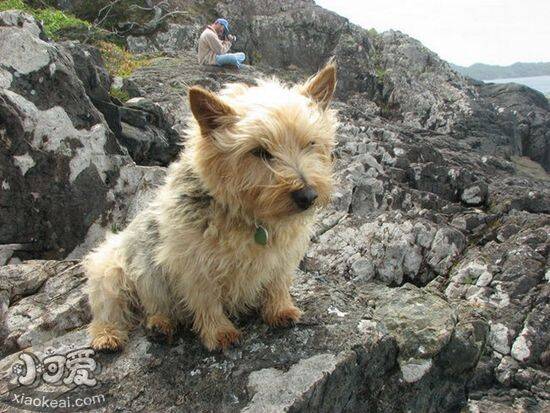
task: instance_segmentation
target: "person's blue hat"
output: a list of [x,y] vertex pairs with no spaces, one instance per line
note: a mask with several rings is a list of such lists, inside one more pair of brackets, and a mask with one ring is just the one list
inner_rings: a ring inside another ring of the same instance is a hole
[[215,23],[217,23],[223,26],[224,28],[224,33],[225,35],[229,34],[229,25],[228,21],[222,18],[220,18],[216,20]]

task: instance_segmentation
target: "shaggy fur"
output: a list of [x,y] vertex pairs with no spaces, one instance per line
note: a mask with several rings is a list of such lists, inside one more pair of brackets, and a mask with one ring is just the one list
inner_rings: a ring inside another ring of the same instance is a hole
[[[171,338],[176,324],[189,321],[208,349],[224,348],[238,341],[240,333],[227,316],[259,307],[266,323],[275,326],[287,325],[299,319],[301,312],[294,304],[289,293],[293,273],[307,248],[315,209],[329,203],[332,183],[331,155],[337,123],[334,111],[328,108],[336,83],[334,63],[330,63],[304,84],[289,88],[274,80],[259,80],[257,86],[230,83],[217,95],[198,87],[190,88],[189,97],[192,114],[186,147],[178,160],[169,167],[166,181],[149,207],[137,216],[123,232],[111,236],[85,258],[84,263],[88,276],[88,291],[93,317],[89,330],[94,350],[114,351],[122,348],[140,312],[145,315],[145,325],[154,337]],[[309,187],[318,194],[312,205],[300,206],[295,199],[296,192]],[[256,244],[254,237],[258,224],[267,229],[269,236],[267,245]]]

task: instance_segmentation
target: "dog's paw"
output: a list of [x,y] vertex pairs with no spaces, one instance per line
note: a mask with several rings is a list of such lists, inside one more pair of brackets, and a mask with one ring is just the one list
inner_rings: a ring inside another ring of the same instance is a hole
[[232,326],[217,330],[217,331],[203,338],[203,342],[206,348],[212,351],[213,350],[226,349],[233,345],[238,343],[241,336],[241,332]]
[[91,346],[95,351],[108,353],[117,352],[123,348],[124,344],[124,340],[116,335],[105,334],[94,337],[91,343]]
[[239,330],[233,328],[218,332],[217,339],[218,347],[225,349],[229,347],[234,344],[236,344],[240,341],[241,333]]
[[173,324],[169,318],[161,314],[155,314],[147,319],[146,330],[148,338],[152,341],[159,343],[166,343],[171,344],[172,342],[174,332],[174,328]]
[[282,327],[287,326],[293,324],[299,320],[302,314],[301,310],[294,306],[289,306],[291,307],[284,308],[272,314],[264,314],[264,319],[267,324],[271,326],[278,327]]

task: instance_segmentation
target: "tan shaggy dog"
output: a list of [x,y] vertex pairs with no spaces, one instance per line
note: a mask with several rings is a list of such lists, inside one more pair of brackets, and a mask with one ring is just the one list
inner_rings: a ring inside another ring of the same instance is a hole
[[177,324],[190,322],[208,350],[224,348],[238,341],[240,334],[228,316],[252,309],[260,309],[263,318],[269,325],[282,326],[299,320],[301,312],[294,304],[289,292],[293,274],[308,246],[315,210],[329,203],[332,183],[331,153],[337,122],[335,112],[328,108],[336,83],[336,68],[332,62],[303,84],[290,88],[274,80],[259,80],[256,86],[229,84],[217,95],[198,87],[189,89],[189,99],[192,112],[186,148],[168,170],[166,181],[149,207],[138,215],[123,232],[111,235],[105,242],[85,258],[84,264],[88,277],[88,291],[93,317],[90,329],[93,349],[108,351],[120,350],[127,340],[129,330],[137,321],[137,314],[144,313],[146,328],[157,338],[170,340]]

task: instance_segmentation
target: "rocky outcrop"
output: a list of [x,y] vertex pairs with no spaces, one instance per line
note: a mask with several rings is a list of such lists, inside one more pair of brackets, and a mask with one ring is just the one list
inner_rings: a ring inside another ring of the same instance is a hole
[[543,166],[546,171],[550,171],[550,106],[548,100],[540,93],[525,86],[514,84],[493,84],[481,86],[481,95],[493,104],[502,121],[508,124],[511,130],[521,144],[520,154],[529,157]]
[[447,134],[468,143],[471,150],[491,155],[510,156],[526,156],[538,162],[548,171],[549,141],[547,134],[549,109],[543,96],[524,87],[495,85],[490,86],[462,76],[419,42],[400,32],[391,30],[381,34],[358,27],[337,14],[323,9],[310,0],[276,1],[242,1],[219,2],[212,8],[201,6],[202,13],[190,13],[187,23],[170,24],[167,28],[149,36],[127,38],[130,49],[139,52],[163,51],[172,55],[195,50],[197,36],[204,26],[218,16],[231,16],[232,29],[239,37],[233,48],[246,53],[250,62],[268,72],[285,70],[286,74],[297,68],[305,76],[312,73],[331,57],[335,57],[340,69],[336,94],[339,99],[349,102],[357,94],[365,96],[357,102],[366,110],[363,100],[375,101],[378,106],[377,111],[385,117],[411,126]]
[[[207,353],[194,335],[185,329],[172,347],[150,343],[139,330],[133,336],[128,349],[119,356],[96,356],[95,360],[102,365],[96,377],[100,385],[93,390],[106,394],[109,410],[164,410],[175,406],[187,410],[236,411],[395,411],[404,408],[416,411],[446,411],[457,409],[464,401],[465,384],[481,353],[489,328],[471,309],[455,310],[445,299],[409,284],[394,290],[376,283],[366,290],[350,284],[322,280],[300,272],[293,293],[305,313],[302,321],[291,329],[271,329],[254,318],[238,320],[245,336],[239,347],[220,353]],[[77,331],[90,318],[82,291],[83,273],[76,262],[35,262],[3,267],[2,279],[7,280],[10,303],[7,326],[8,342],[16,348],[31,348],[38,358],[49,348],[62,349],[86,347],[89,339],[84,331]],[[17,353],[0,360],[1,393],[16,384],[18,377],[12,368],[20,359]],[[59,302],[52,313],[45,304],[54,291]],[[28,310],[31,297],[36,298],[28,319],[17,316]],[[34,294],[26,298],[16,299],[24,294]],[[68,328],[76,331],[65,335]]]
[[[235,16],[234,27],[242,34],[237,45],[248,52],[254,65],[239,71],[197,65],[190,41],[166,32],[126,40],[149,51],[165,45],[178,55],[158,57],[116,84],[132,98],[123,104],[109,95],[112,83],[95,48],[72,42],[49,43],[33,18],[17,13],[0,13],[0,71],[0,140],[3,144],[0,246],[0,274],[0,326],[2,387],[15,384],[22,350],[41,356],[51,349],[62,352],[87,345],[88,310],[83,289],[84,277],[77,261],[107,234],[122,229],[151,198],[175,152],[189,115],[185,88],[195,83],[216,91],[226,82],[252,83],[256,77],[273,73],[287,80],[303,79],[329,56],[336,55],[340,73],[337,107],[340,121],[334,154],[336,187],[331,207],[319,217],[310,248],[301,263],[293,293],[306,316],[298,325],[287,329],[269,329],[253,315],[235,320],[244,333],[242,344],[223,353],[207,353],[189,329],[182,329],[172,347],[151,343],[138,326],[123,354],[97,356],[99,388],[109,397],[105,410],[318,411],[505,411],[513,409],[540,411],[548,407],[548,372],[550,337],[547,333],[548,314],[550,179],[543,168],[548,106],[532,91],[509,86],[484,86],[459,76],[421,44],[396,31],[376,36],[306,1],[287,2],[234,2],[215,5]],[[304,45],[316,41],[324,46],[298,55]],[[80,395],[82,389],[63,388],[63,392]],[[197,19],[189,23],[189,34],[198,25]]]
[[41,29],[30,16],[5,12],[0,14],[0,40],[2,57],[0,64],[0,135],[3,148],[1,160],[2,176],[2,204],[0,244],[21,244],[21,257],[44,255],[61,258],[80,242],[88,227],[106,208],[106,194],[116,181],[121,167],[132,162],[125,150],[119,145],[101,113],[92,104],[76,72],[71,55],[61,47],[41,39]]

